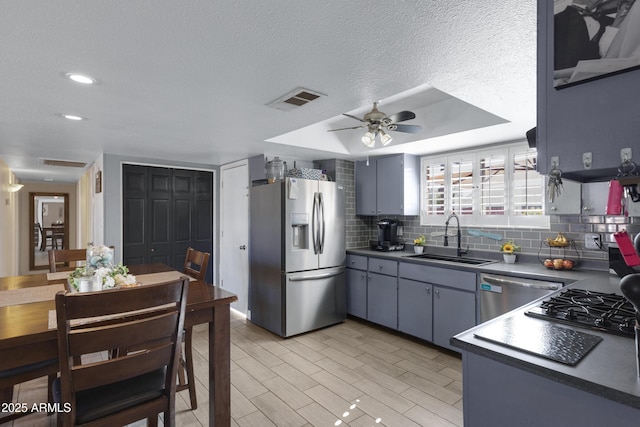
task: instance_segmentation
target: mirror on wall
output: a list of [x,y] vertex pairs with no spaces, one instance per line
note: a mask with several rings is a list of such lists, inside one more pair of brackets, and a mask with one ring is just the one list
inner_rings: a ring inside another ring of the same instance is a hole
[[69,193],[53,193],[35,192],[29,194],[29,206],[31,222],[31,231],[29,234],[29,244],[30,270],[48,269],[48,250],[53,249],[63,249],[68,248],[69,242]]

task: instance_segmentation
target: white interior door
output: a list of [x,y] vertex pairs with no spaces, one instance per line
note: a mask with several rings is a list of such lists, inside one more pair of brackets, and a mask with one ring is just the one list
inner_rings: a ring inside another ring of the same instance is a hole
[[239,161],[221,167],[221,193],[220,270],[220,286],[238,296],[238,300],[230,305],[231,307],[247,315],[248,303],[248,289],[249,275],[248,252],[249,206],[249,192],[248,161]]

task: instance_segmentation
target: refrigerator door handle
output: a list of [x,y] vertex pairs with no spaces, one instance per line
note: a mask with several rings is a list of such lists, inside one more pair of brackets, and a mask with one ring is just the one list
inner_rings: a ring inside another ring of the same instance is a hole
[[344,271],[345,270],[341,269],[338,271],[327,273],[312,275],[307,275],[294,277],[290,277],[288,281],[294,282],[312,280],[316,280],[323,279],[340,275],[340,274],[344,274]]
[[320,214],[321,227],[320,231],[321,235],[319,247],[321,255],[324,251],[325,243],[325,221],[324,202],[323,193],[319,193],[319,208],[321,215]]
[[313,203],[312,210],[312,217],[311,226],[312,228],[311,233],[313,241],[314,254],[318,254],[319,248],[318,249],[317,228],[317,193],[314,193]]

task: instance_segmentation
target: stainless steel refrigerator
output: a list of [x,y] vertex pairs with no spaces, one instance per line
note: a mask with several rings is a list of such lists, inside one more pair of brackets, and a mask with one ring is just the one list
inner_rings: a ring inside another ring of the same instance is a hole
[[345,196],[343,187],[334,182],[287,178],[283,182],[252,187],[250,193],[250,223],[249,252],[250,272],[249,299],[250,321],[284,337],[291,336],[341,322],[346,318],[345,247]]

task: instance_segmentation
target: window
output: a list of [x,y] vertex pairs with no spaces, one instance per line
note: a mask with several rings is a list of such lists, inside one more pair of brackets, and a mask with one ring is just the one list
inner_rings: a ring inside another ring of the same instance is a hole
[[549,227],[549,217],[544,215],[544,177],[536,171],[537,152],[519,143],[504,147],[477,152],[463,152],[435,158],[424,157],[421,161],[421,225],[443,225],[445,216],[452,212],[457,213],[468,226]]

